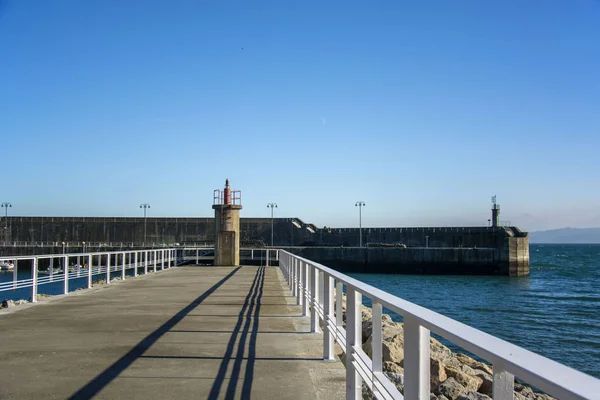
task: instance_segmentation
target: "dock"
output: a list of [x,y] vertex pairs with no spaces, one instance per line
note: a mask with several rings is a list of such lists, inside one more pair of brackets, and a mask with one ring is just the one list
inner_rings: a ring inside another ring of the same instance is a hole
[[311,332],[310,317],[302,317],[302,308],[292,295],[279,268],[254,266],[230,267],[206,267],[189,266],[170,269],[120,282],[71,293],[19,309],[5,309],[0,312],[0,330],[3,344],[0,349],[0,399],[40,398],[173,399],[195,398],[228,399],[345,399],[345,367],[340,361],[324,361],[322,351],[323,335]]

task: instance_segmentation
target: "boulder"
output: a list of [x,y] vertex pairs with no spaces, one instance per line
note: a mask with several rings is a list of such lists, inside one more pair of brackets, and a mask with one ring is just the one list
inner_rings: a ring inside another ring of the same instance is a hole
[[490,396],[492,396],[493,388],[493,376],[485,372],[480,370],[476,370],[476,376],[482,380],[482,384],[478,390],[481,393]]
[[518,393],[527,399],[531,400],[535,400],[535,395],[532,389],[517,382],[515,382],[514,389],[514,391]]
[[404,373],[404,369],[397,363],[391,362],[384,362],[382,366],[383,368],[384,373],[393,373],[404,376],[403,375]]
[[450,400],[447,397],[441,394],[437,396],[437,399],[440,400]]
[[399,392],[403,394],[404,390],[404,374],[397,373],[393,372],[385,372],[383,373],[387,376],[391,383],[395,385]]
[[445,396],[449,400],[456,400],[460,394],[461,394],[467,390],[452,377],[450,377],[439,385],[437,387],[434,391],[435,394],[439,396],[441,395]]
[[446,367],[446,373],[448,377],[452,377],[469,391],[477,391],[482,383],[482,379],[478,377],[471,376],[453,367]]
[[447,379],[447,377],[444,364],[443,364],[438,360],[430,359],[430,387],[436,387]]
[[457,400],[492,400],[489,396],[476,392],[472,391],[468,391],[458,396]]
[[476,376],[476,371],[472,368],[465,364],[462,364],[459,369],[463,372],[467,374],[472,376]]
[[514,392],[514,400],[529,400],[528,398],[517,392]]
[[557,399],[549,395],[540,393],[535,393],[535,400],[557,400]]
[[21,305],[29,303],[29,301],[28,300],[20,299],[22,300],[17,300],[13,303],[16,305]]
[[403,346],[396,341],[384,341],[382,344],[382,350],[383,362],[388,361],[397,363],[401,363],[404,359],[404,355]]
[[488,373],[489,374],[493,374],[492,369],[491,367],[468,356],[464,354],[460,353],[459,352],[456,356],[456,357],[462,364],[466,365],[474,370],[480,369]]
[[438,360],[442,362],[442,363],[452,358],[452,353],[450,349],[442,344],[437,340],[431,336],[430,341],[430,358]]

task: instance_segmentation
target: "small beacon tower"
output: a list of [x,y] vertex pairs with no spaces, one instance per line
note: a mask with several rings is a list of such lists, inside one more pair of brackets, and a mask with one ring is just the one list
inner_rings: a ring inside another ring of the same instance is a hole
[[241,200],[241,191],[231,191],[228,179],[226,179],[224,190],[215,189],[214,194],[213,205],[212,207],[215,211],[215,253],[214,266],[238,266],[240,263],[239,251],[240,247],[240,210],[242,209]]
[[495,228],[499,227],[499,223],[500,207],[496,202],[496,195],[492,196],[492,205],[493,203],[492,212],[492,227]]

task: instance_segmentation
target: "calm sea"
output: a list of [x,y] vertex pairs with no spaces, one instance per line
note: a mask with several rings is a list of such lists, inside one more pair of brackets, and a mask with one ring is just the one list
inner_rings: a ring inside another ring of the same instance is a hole
[[[404,275],[352,274],[358,279],[410,301],[438,312],[574,368],[600,378],[600,245],[530,245],[531,274],[527,277],[436,276]],[[30,298],[30,289],[0,292],[0,300]],[[58,294],[63,292],[61,281],[39,287],[39,293]],[[85,278],[70,282],[71,290],[85,286]],[[12,272],[0,272],[0,282],[12,280]],[[20,279],[31,277],[28,270],[18,274]],[[94,279],[102,279],[104,275],[96,275]],[[112,277],[120,276],[119,272],[113,272]]]
[[549,358],[600,378],[600,245],[532,245],[530,249],[531,275],[526,277],[429,276],[405,275],[352,274],[353,277],[415,303],[428,308]]

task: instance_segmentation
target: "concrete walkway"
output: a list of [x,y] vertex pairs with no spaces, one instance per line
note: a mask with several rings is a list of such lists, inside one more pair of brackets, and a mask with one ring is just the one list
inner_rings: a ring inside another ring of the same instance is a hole
[[238,399],[343,399],[345,387],[345,369],[341,362],[322,362],[322,335],[309,333],[309,321],[286,288],[280,270],[274,267],[182,267],[86,291],[80,291],[14,312],[0,314],[0,399],[63,399],[67,398],[146,399]]

